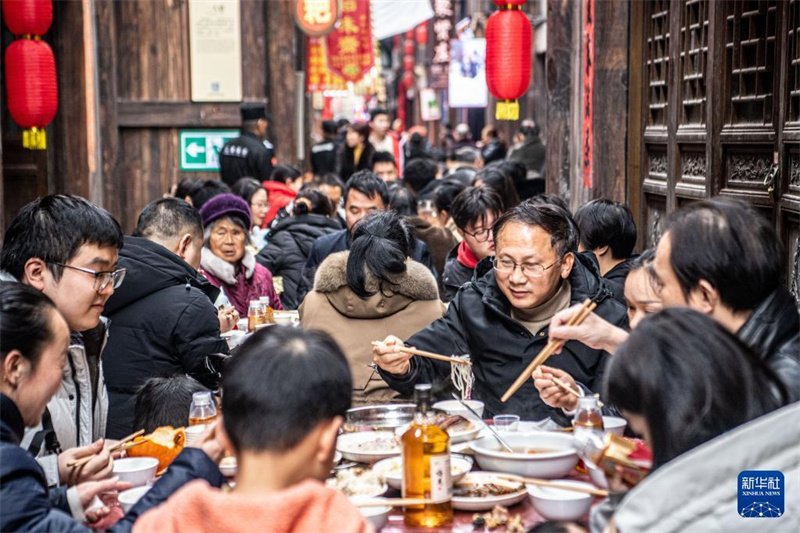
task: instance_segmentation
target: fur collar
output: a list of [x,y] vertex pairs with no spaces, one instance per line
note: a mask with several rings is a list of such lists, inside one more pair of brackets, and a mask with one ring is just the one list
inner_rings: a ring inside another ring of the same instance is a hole
[[[238,276],[233,265],[213,254],[209,248],[203,247],[201,253],[201,264],[202,268],[227,285],[236,285]],[[251,279],[255,269],[256,261],[254,255],[249,250],[245,249],[245,253],[241,261],[245,274],[246,279]]]
[[[405,274],[398,276],[393,287],[384,287],[384,291],[402,295],[414,300],[435,300],[439,299],[437,284],[435,279],[427,267],[410,259],[407,263],[407,270]],[[350,251],[343,251],[329,255],[320,266],[315,276],[314,289],[321,293],[334,293],[343,287],[347,287],[346,266]],[[378,282],[368,271],[366,281],[367,290],[373,291],[378,289]]]

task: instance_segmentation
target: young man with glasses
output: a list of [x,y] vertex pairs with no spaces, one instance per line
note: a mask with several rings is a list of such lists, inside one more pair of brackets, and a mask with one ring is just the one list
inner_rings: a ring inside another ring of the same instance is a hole
[[492,225],[502,213],[502,199],[493,189],[471,187],[462,191],[454,200],[450,209],[450,215],[462,240],[447,256],[442,279],[443,290],[441,297],[444,302],[450,302],[461,287],[472,280],[476,266],[483,259],[494,254],[494,242],[491,232]]
[[[472,397],[485,402],[485,417],[507,412],[517,414],[523,418],[537,420],[548,417],[563,423],[567,420],[563,411],[544,405],[531,378],[504,404],[500,398],[548,342],[548,327],[553,315],[571,305],[592,297],[600,300],[596,313],[615,325],[627,325],[626,307],[613,300],[596,268],[590,260],[577,253],[577,230],[569,214],[558,206],[523,203],[499,217],[492,230],[495,247],[495,258],[486,258],[477,265],[474,279],[458,291],[445,316],[408,339],[407,344],[419,349],[445,354],[470,354],[474,379]],[[404,341],[391,336],[374,347],[375,362],[381,375],[391,387],[408,395],[416,383],[429,382],[447,385],[450,379],[450,364],[426,358],[411,357],[395,348]],[[549,360],[548,365],[565,371],[590,390],[598,392],[608,354],[572,340],[565,345],[560,355]]]
[[[49,297],[66,320],[71,332],[71,339],[60,389],[49,403],[41,426],[27,430],[22,445],[37,455],[50,485],[62,483],[72,486],[82,481],[106,478],[112,473],[112,462],[103,440],[106,427],[108,400],[103,374],[101,356],[107,335],[106,323],[100,320],[105,304],[125,277],[125,270],[117,267],[119,251],[123,243],[123,235],[119,225],[108,212],[91,204],[82,198],[73,196],[53,195],[35,200],[22,208],[8,228],[0,255],[0,279],[20,282],[33,287]],[[67,467],[70,462],[89,455],[97,456],[79,469]]]

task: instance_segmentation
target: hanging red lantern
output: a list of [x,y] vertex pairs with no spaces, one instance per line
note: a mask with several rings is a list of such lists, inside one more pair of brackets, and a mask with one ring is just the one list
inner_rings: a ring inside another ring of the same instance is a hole
[[405,71],[413,71],[414,65],[414,58],[410,56],[405,56],[403,59],[403,67]]
[[414,54],[414,43],[413,39],[406,39],[404,42],[404,55],[406,56],[410,56]]
[[501,8],[506,8],[509,6],[519,7],[527,3],[527,0],[492,0],[496,5]]
[[515,2],[502,2],[503,6],[511,5],[509,9],[502,9],[489,16],[486,27],[486,76],[488,88],[491,94],[501,101],[497,102],[496,115],[497,120],[519,120],[519,104],[517,99],[526,92],[530,84],[532,53],[532,31],[529,19],[518,7],[526,2],[519,0]]
[[4,0],[2,3],[2,10],[4,22],[13,35],[18,36],[29,35],[40,36],[47,32],[52,23],[53,13],[53,8],[51,0]]
[[409,89],[413,86],[414,80],[413,72],[407,70],[407,71],[404,72],[401,82],[404,88],[405,89]]
[[418,46],[423,47],[427,45],[428,41],[428,26],[427,22],[423,22],[415,28],[415,39]]
[[55,62],[52,50],[48,44],[40,40],[21,39],[13,42],[5,51],[7,103],[12,118],[21,127],[25,129],[23,136],[23,146],[32,149],[46,149],[45,127],[52,121],[57,110],[58,97]]

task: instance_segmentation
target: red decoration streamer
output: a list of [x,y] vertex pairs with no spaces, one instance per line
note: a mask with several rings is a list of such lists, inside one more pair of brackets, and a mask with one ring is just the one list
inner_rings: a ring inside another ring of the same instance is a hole
[[346,81],[357,82],[374,66],[374,48],[371,18],[370,4],[369,0],[346,0],[341,3],[341,17],[338,28],[326,37],[329,69]]
[[593,188],[593,95],[594,73],[594,10],[595,4],[594,0],[584,0],[584,10],[585,14],[583,44],[584,51],[583,72],[583,119],[582,138],[583,142],[582,149],[582,184],[584,188]]

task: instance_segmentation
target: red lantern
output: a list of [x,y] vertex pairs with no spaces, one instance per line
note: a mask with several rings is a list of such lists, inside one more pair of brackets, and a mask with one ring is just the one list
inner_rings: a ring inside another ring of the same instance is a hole
[[3,18],[9,30],[16,36],[31,35],[40,36],[47,32],[52,23],[53,13],[53,8],[51,0],[4,0],[2,3]]
[[415,39],[418,46],[423,47],[427,45],[428,41],[428,27],[427,22],[423,22],[415,28]]
[[492,0],[496,5],[501,8],[507,8],[507,6],[511,6],[518,7],[524,5],[528,0]]
[[405,71],[402,78],[402,82],[401,82],[404,88],[405,89],[409,89],[413,86],[414,80],[413,72],[406,70],[408,71]]
[[36,149],[46,149],[45,128],[53,119],[57,110],[58,97],[55,62],[52,50],[48,44],[39,40],[21,39],[13,42],[5,51],[7,102],[9,111],[14,121],[26,130],[23,135],[23,147]]
[[414,65],[414,58],[409,56],[405,56],[403,60],[403,67],[405,71],[413,71]]
[[[487,48],[486,53],[486,76],[488,88],[492,95],[504,102],[497,102],[496,116],[497,120],[519,120],[519,106],[517,99],[526,92],[530,84],[532,53],[532,33],[530,21],[522,11],[513,8],[497,11],[489,17],[486,27]],[[507,5],[515,2],[503,2]]]
[[407,56],[412,56],[414,53],[414,43],[413,39],[406,39],[404,42],[404,55]]

